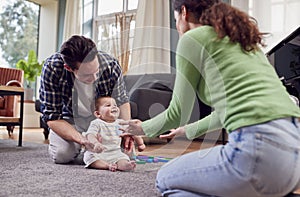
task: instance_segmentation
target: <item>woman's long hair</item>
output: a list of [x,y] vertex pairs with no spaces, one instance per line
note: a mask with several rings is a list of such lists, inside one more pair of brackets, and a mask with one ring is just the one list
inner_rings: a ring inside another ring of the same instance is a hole
[[219,38],[224,38],[222,37],[228,36],[232,42],[237,42],[241,44],[242,48],[246,51],[258,50],[259,45],[265,46],[263,42],[263,37],[264,33],[261,33],[258,28],[256,20],[252,17],[245,13],[225,3],[218,3],[203,12],[199,20],[201,24],[205,25],[209,25],[213,27],[218,35]]
[[197,19],[199,19],[199,23],[203,25],[208,25],[213,27],[217,34],[220,39],[224,38],[225,36],[229,37],[231,42],[238,42],[242,46],[243,50],[247,51],[251,51],[256,50],[261,46],[266,46],[263,42],[263,36],[266,34],[260,32],[257,26],[257,23],[255,19],[247,14],[233,7],[226,3],[219,2],[218,0],[173,0],[173,6],[175,10],[181,13],[181,8],[184,4],[188,12],[192,12]]

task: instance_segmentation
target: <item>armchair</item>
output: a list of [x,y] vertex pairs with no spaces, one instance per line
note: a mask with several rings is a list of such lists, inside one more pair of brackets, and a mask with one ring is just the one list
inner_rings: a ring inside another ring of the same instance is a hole
[[[0,67],[0,85],[9,86],[13,86],[22,87],[23,81],[23,74],[24,76],[23,70],[12,68],[6,68]],[[0,96],[0,116],[8,117],[12,117],[16,116],[17,106],[17,97],[15,96]],[[7,126],[7,128],[9,136],[13,133],[14,126]]]

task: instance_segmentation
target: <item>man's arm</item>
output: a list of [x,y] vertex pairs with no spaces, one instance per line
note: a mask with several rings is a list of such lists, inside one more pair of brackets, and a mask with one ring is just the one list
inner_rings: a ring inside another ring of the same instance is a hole
[[126,120],[130,120],[131,118],[131,114],[130,105],[127,101],[127,103],[125,103],[119,106],[120,110],[120,119]]
[[66,121],[64,120],[51,120],[47,122],[47,124],[49,127],[51,129],[58,135],[64,139],[67,140],[75,142],[80,144],[83,145],[86,140],[73,126]]

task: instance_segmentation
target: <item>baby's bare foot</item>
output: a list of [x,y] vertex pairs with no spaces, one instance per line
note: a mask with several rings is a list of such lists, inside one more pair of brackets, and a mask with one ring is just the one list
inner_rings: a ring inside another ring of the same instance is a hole
[[109,170],[113,172],[116,172],[118,168],[117,164],[109,164],[108,169]]
[[120,165],[118,165],[118,170],[123,171],[129,171],[134,170],[136,166],[136,162],[134,161],[127,161],[129,162],[125,162]]

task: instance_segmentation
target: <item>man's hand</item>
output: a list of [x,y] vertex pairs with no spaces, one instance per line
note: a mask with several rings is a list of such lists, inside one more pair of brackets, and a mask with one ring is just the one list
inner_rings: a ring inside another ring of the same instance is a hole
[[82,136],[81,141],[80,139],[80,144],[85,147],[85,149],[89,151],[93,151],[94,147],[94,144],[91,142],[86,138]]
[[103,152],[103,151],[107,149],[99,142],[98,141],[95,145],[94,143],[94,147],[92,151],[92,152],[99,153]]
[[122,137],[121,147],[124,149],[124,153],[128,155],[132,155],[131,154],[134,148],[134,139],[132,134],[126,133],[124,133],[119,136]]
[[83,145],[84,146],[86,150],[97,153],[99,153],[106,149],[105,148],[101,143],[102,142],[102,138],[98,133],[97,135],[93,137],[87,138],[83,136],[81,138],[81,145]]
[[133,135],[144,135],[144,133],[141,126],[142,121],[135,119],[136,120],[122,121],[121,120],[120,125],[127,126],[127,127],[120,128],[124,133],[120,135],[123,139],[122,142],[122,146],[124,149],[124,153],[129,154],[127,155],[131,154],[132,151],[134,147],[134,140]]

